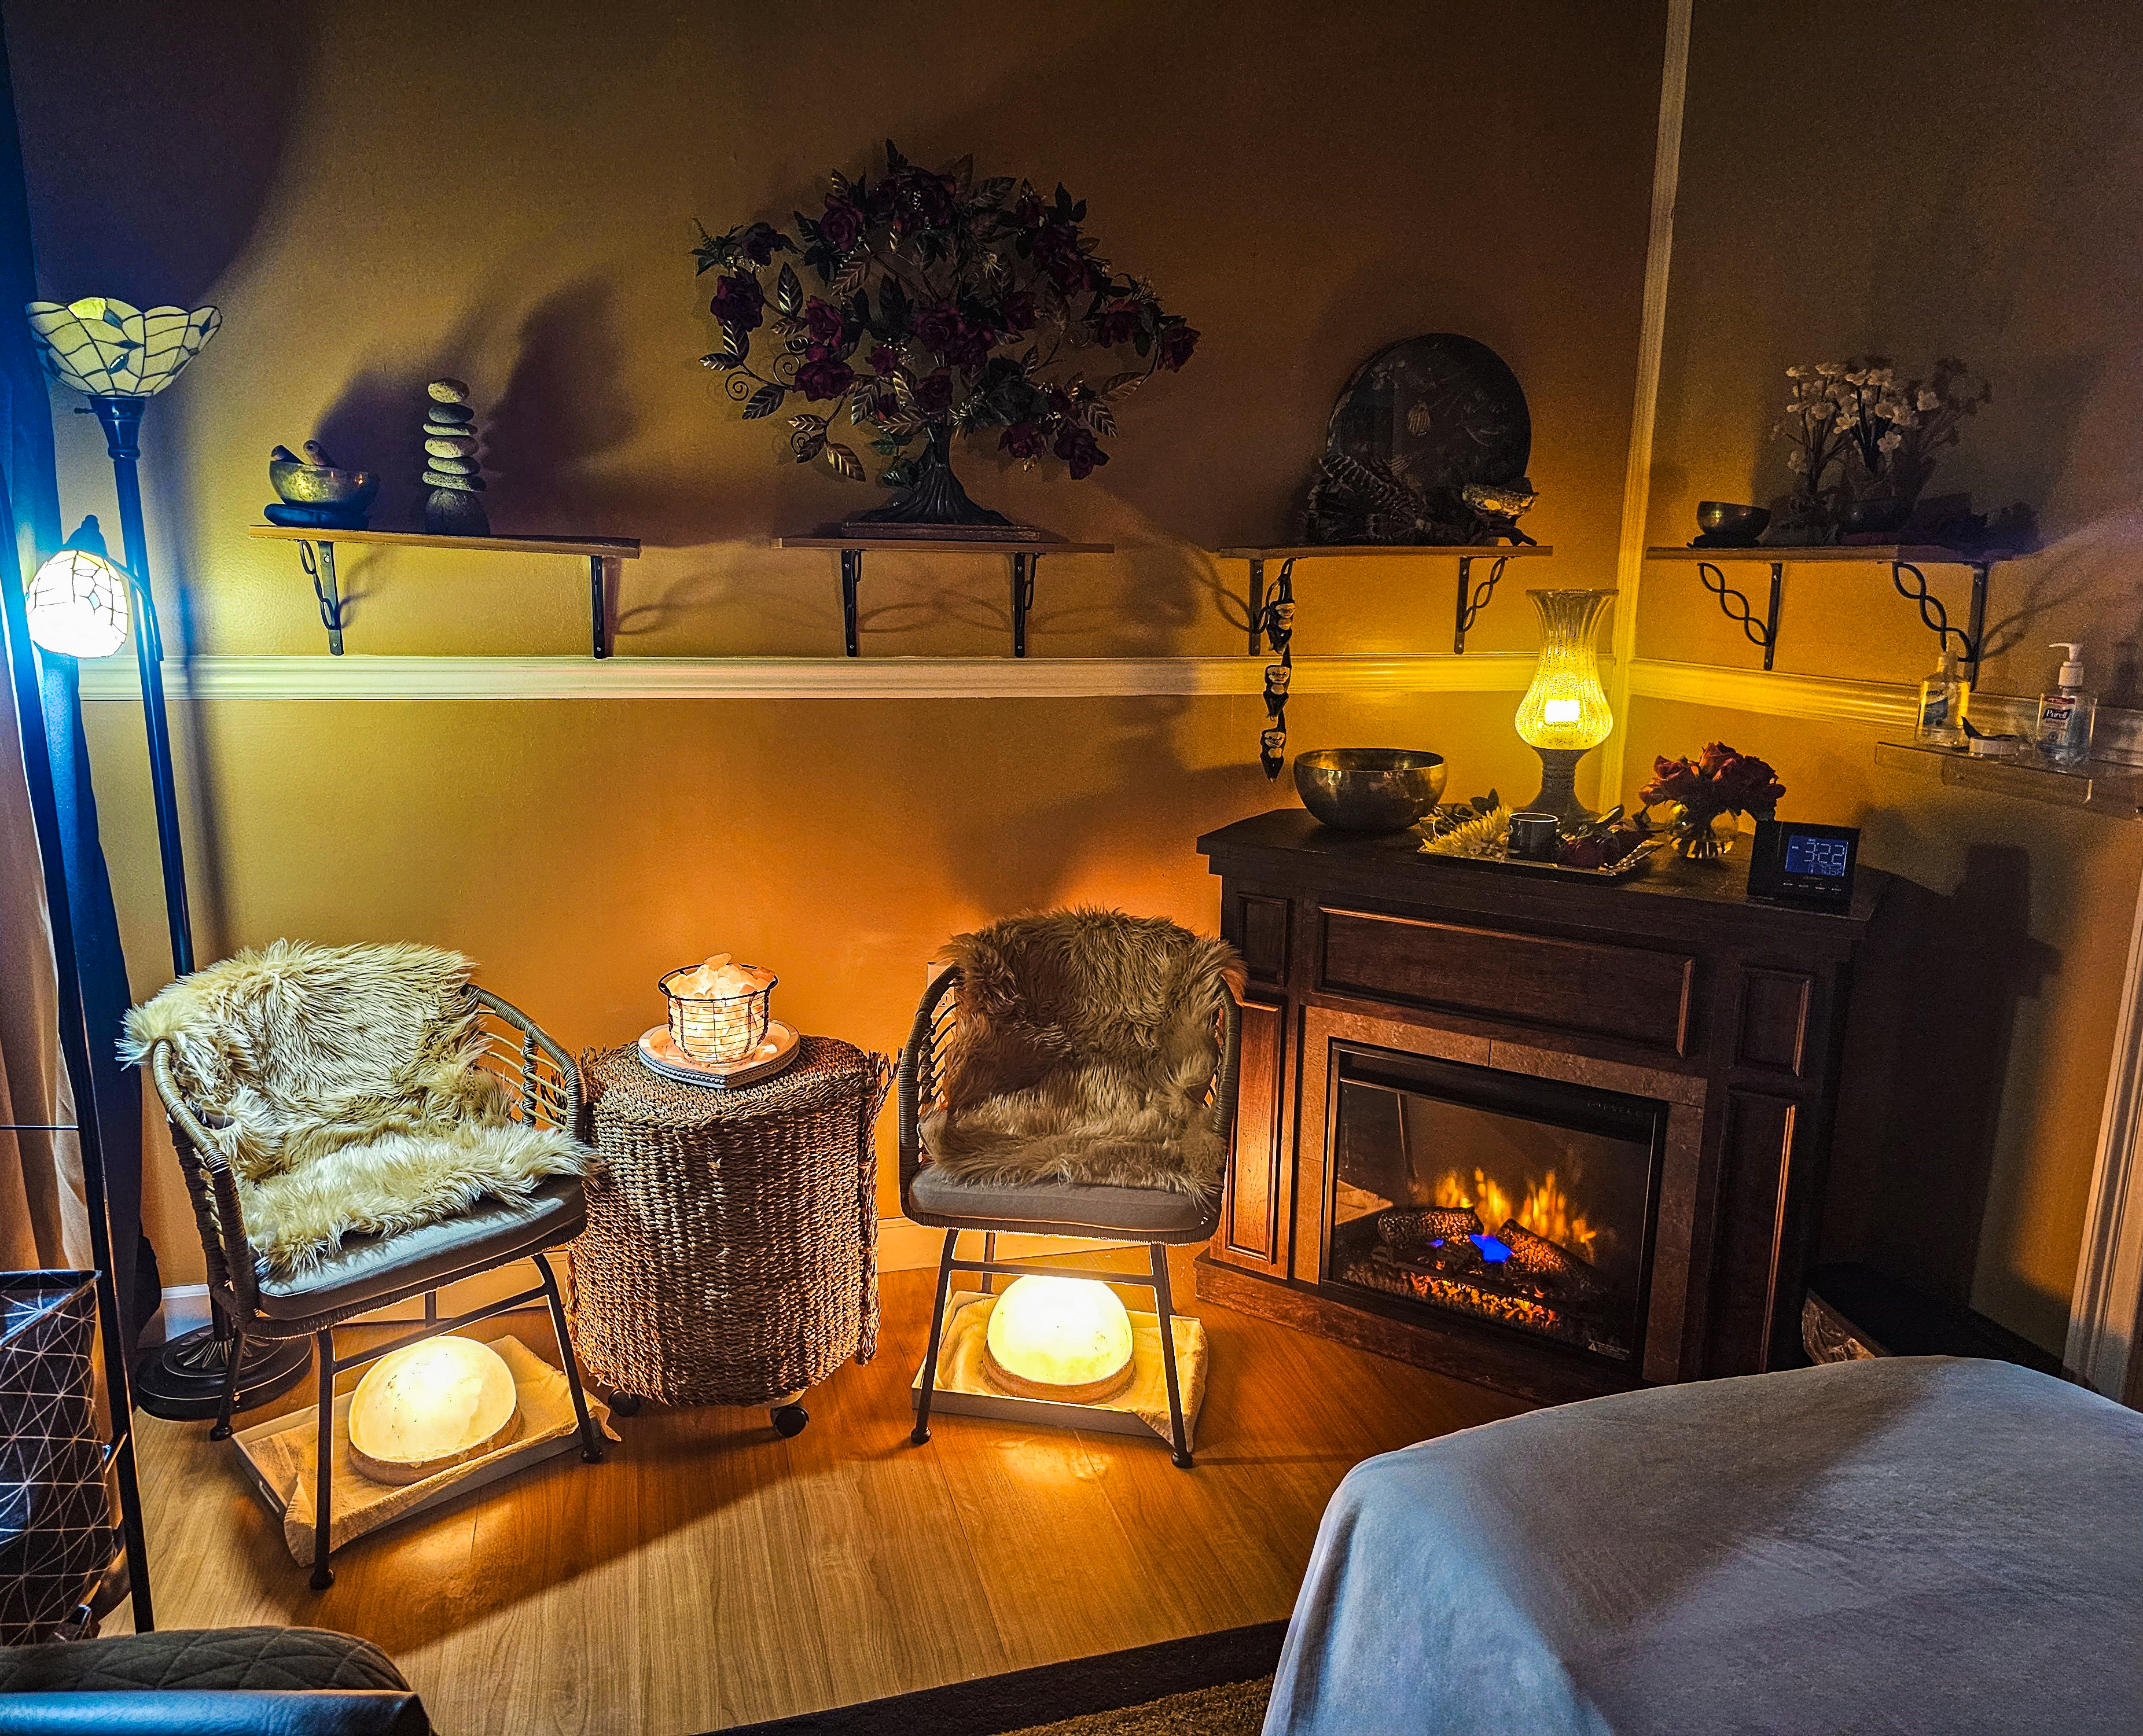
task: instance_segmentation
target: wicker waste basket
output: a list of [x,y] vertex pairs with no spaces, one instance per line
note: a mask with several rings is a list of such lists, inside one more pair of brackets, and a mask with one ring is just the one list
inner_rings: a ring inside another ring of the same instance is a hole
[[726,1091],[673,1081],[643,1066],[633,1046],[586,1054],[581,1062],[600,1166],[586,1180],[588,1229],[571,1244],[572,1338],[587,1377],[618,1395],[613,1407],[629,1415],[637,1402],[774,1406],[776,1428],[792,1435],[809,1419],[795,1400],[849,1358],[869,1362],[878,1335],[876,1165],[873,1128],[890,1078],[887,1059],[835,1040],[804,1036],[798,1061],[765,1084]]

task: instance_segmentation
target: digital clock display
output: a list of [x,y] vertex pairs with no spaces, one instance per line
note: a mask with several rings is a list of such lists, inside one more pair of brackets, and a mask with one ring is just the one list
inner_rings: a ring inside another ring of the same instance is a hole
[[1841,913],[1849,911],[1852,903],[1859,833],[1856,828],[1805,822],[1784,823],[1759,819],[1756,826],[1748,880],[1748,894],[1752,899]]
[[1845,838],[1816,835],[1798,831],[1789,831],[1786,840],[1784,865],[1786,874],[1819,876],[1831,878],[1844,878],[1849,871],[1851,850]]

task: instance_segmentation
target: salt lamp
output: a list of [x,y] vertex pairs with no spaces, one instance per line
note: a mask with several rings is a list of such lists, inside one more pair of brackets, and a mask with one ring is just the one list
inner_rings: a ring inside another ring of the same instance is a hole
[[375,1481],[405,1485],[479,1456],[512,1439],[520,1426],[518,1396],[509,1367],[490,1346],[467,1338],[448,1334],[393,1350],[370,1367],[353,1394],[347,1418],[350,1453],[354,1469]]
[[1527,811],[1553,814],[1566,822],[1582,822],[1594,818],[1575,796],[1575,773],[1582,755],[1606,739],[1613,727],[1612,715],[1600,680],[1593,636],[1598,620],[1615,591],[1532,591],[1528,592],[1541,615],[1542,636],[1535,674],[1516,714],[1517,734],[1542,759],[1544,783]]
[[671,1036],[678,1049],[695,1061],[726,1063],[745,1060],[765,1040],[770,1018],[771,991],[779,980],[772,972],[734,962],[728,953],[717,953],[698,966],[681,967],[665,975],[660,984],[666,997]]
[[1116,1396],[1132,1380],[1132,1329],[1125,1307],[1106,1284],[1094,1280],[1032,1274],[1018,1278],[995,1303],[987,1327],[985,1365],[991,1379],[1017,1396],[1088,1404]]

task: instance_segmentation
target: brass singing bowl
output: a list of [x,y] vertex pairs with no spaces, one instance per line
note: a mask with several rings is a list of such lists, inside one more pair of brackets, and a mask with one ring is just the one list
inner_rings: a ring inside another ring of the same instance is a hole
[[379,473],[319,466],[294,462],[271,460],[268,467],[271,484],[283,502],[291,505],[368,507],[379,490],[381,480]]
[[1336,829],[1368,833],[1398,832],[1417,824],[1435,808],[1443,794],[1448,774],[1443,756],[1424,750],[1374,748],[1313,749],[1299,754],[1294,761],[1294,781],[1304,805],[1320,823]]
[[1722,545],[1752,544],[1769,526],[1772,516],[1769,509],[1759,506],[1712,501],[1700,502],[1696,515],[1700,531],[1715,538]]

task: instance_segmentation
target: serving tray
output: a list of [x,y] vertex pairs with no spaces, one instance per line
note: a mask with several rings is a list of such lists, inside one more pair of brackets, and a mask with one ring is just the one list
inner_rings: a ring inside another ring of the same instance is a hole
[[1429,859],[1493,872],[1511,871],[1608,883],[1631,878],[1644,870],[1667,840],[1656,838],[1641,842],[1618,862],[1601,868],[1587,869],[1507,856],[1471,856],[1431,851],[1424,845],[1419,853]]
[[641,1061],[654,1072],[680,1081],[717,1089],[735,1089],[767,1080],[790,1066],[801,1052],[797,1032],[781,1021],[770,1020],[766,1036],[753,1052],[739,1061],[725,1063],[695,1061],[675,1044],[666,1023],[652,1027],[637,1040]]

